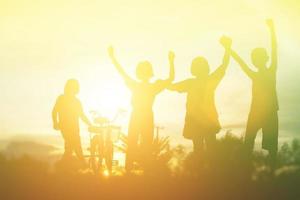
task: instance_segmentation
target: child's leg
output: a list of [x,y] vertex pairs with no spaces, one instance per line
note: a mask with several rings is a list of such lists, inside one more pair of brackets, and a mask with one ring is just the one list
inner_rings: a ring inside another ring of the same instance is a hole
[[262,130],[263,132],[263,136],[262,147],[267,150],[269,151],[270,162],[271,166],[275,166],[276,162],[277,153],[278,147],[278,115],[277,111],[273,112],[268,116],[268,117],[265,124],[264,125]]
[[145,124],[141,131],[141,143],[140,147],[142,154],[141,164],[143,165],[144,170],[148,172],[152,170],[154,159],[152,152],[153,152],[153,146],[154,130],[154,126],[152,122],[152,120],[148,120],[148,123],[143,123]]
[[261,120],[257,120],[256,117],[258,116],[252,115],[250,114],[248,119],[246,131],[245,135],[244,140],[245,153],[250,156],[252,154],[254,147],[255,139],[258,131],[261,127]]
[[203,137],[201,136],[197,136],[199,137],[195,137],[192,141],[193,141],[193,151],[195,154],[199,154],[199,153],[203,152],[204,148]]
[[213,152],[215,150],[216,140],[216,134],[212,133],[210,133],[205,136],[206,148],[208,152],[209,153]]
[[204,138],[206,147],[206,151],[207,159],[208,163],[212,166],[210,167],[215,167],[216,155],[216,134],[214,133],[208,133],[206,134],[205,134]]
[[128,132],[127,149],[126,155],[125,166],[126,170],[129,171],[132,169],[134,160],[135,160],[135,156],[134,156],[137,150],[138,136],[138,124],[135,123],[133,119],[131,119],[130,122]]
[[85,162],[85,160],[83,154],[81,143],[81,142],[80,138],[79,133],[75,133],[72,140],[73,140],[72,143],[72,145],[76,155],[80,161]]
[[147,155],[151,154],[153,144],[154,134],[154,128],[153,119],[150,119],[145,122],[143,127],[141,131],[141,149],[146,155],[144,156],[149,156]]
[[92,166],[92,168],[95,172],[97,168],[96,167],[96,162],[97,158],[96,160],[97,139],[98,139],[97,136],[97,134],[95,137],[94,135],[90,141],[90,157],[89,162],[91,168]]
[[136,158],[135,157],[136,154],[138,149],[137,146],[138,138],[138,134],[137,132],[129,131],[128,136],[128,145],[126,155],[125,166],[126,170],[130,170],[129,171],[133,168],[133,162],[134,162]]
[[69,135],[71,134],[64,132],[62,132],[62,135],[64,139],[64,153],[62,159],[67,160],[71,158],[72,156],[72,146],[71,141]]

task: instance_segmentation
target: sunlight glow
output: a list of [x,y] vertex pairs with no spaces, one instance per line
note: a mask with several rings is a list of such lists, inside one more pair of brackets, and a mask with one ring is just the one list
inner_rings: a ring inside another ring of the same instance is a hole
[[103,176],[105,177],[109,177],[110,175],[110,174],[109,170],[105,169],[103,172]]
[[120,109],[124,110],[128,112],[130,109],[130,104],[128,103],[130,99],[130,95],[122,85],[118,85],[113,83],[108,80],[107,85],[101,86],[95,92],[95,90],[92,85],[85,93],[87,97],[88,96],[91,98],[83,98],[85,99],[84,104],[86,108],[86,112],[95,111],[97,111],[100,115],[109,119],[112,120]]

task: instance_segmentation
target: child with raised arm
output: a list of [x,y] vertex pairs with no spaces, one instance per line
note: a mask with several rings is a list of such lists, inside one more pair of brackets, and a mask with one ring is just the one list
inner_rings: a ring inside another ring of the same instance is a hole
[[89,126],[91,126],[91,123],[86,116],[83,110],[80,100],[76,96],[79,92],[79,85],[78,81],[74,79],[67,80],[64,90],[64,94],[60,95],[57,99],[52,112],[53,126],[54,130],[60,130],[64,139],[64,146],[65,150],[64,152],[63,159],[69,159],[74,151],[79,160],[83,163],[85,163],[81,145],[80,137],[80,133],[79,120],[80,119],[84,122]]
[[132,106],[132,110],[129,124],[128,137],[128,149],[126,157],[126,170],[131,170],[133,166],[132,164],[135,160],[134,154],[136,154],[139,138],[139,136],[141,140],[140,142],[141,150],[146,153],[144,158],[147,159],[149,158],[151,151],[151,146],[153,141],[154,133],[154,118],[152,109],[153,105],[156,95],[160,93],[164,89],[173,81],[174,77],[174,53],[170,51],[169,56],[170,70],[168,79],[164,80],[158,80],[154,82],[150,82],[150,80],[153,76],[153,71],[152,66],[150,62],[146,61],[139,62],[136,68],[136,76],[138,81],[133,79],[129,76],[126,73],[121,66],[117,61],[114,54],[114,50],[111,46],[108,50],[111,59],[113,63],[117,70],[124,80],[127,87],[131,90],[132,96],[131,102]]
[[263,133],[262,148],[263,148],[269,151],[269,155],[274,165],[277,153],[278,143],[278,111],[279,109],[276,88],[277,59],[277,44],[274,26],[272,20],[267,20],[266,23],[270,30],[272,47],[271,59],[271,63],[268,68],[267,64],[269,57],[265,48],[255,48],[251,54],[252,62],[256,70],[254,71],[248,67],[248,66],[235,51],[231,50],[231,55],[238,63],[247,76],[252,80],[252,101],[248,119],[245,137],[245,146],[247,153],[251,154],[253,150],[256,136],[258,132],[261,128]]
[[221,127],[218,118],[218,114],[215,105],[214,98],[216,89],[222,79],[229,64],[231,40],[226,37],[221,37],[220,42],[225,49],[225,53],[222,64],[211,74],[209,72],[209,65],[207,61],[204,57],[197,57],[192,61],[191,68],[191,73],[194,77],[171,85],[167,89],[187,94],[185,123],[183,133],[184,137],[193,141],[194,152],[198,153],[204,149],[204,143],[209,151],[212,149],[216,139],[216,133],[218,133]]

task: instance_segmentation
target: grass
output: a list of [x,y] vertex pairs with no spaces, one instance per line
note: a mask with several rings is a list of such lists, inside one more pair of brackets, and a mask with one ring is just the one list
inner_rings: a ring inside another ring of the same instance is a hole
[[154,157],[150,173],[138,174],[124,174],[120,176],[107,176],[84,171],[80,172],[76,171],[76,164],[71,164],[75,169],[67,168],[63,170],[49,170],[50,166],[45,162],[36,160],[27,156],[19,158],[8,158],[3,155],[0,156],[0,199],[70,199],[74,200],[81,199],[183,199],[280,199],[299,199],[300,195],[300,145],[299,141],[295,140],[289,144],[284,144],[278,154],[278,165],[275,171],[270,170],[266,156],[260,153],[256,153],[251,162],[246,162],[241,152],[242,140],[228,133],[224,138],[218,140],[215,155],[210,155],[204,152],[201,156],[188,153],[182,145],[172,148],[168,145],[168,138],[156,141],[157,148],[153,152]]

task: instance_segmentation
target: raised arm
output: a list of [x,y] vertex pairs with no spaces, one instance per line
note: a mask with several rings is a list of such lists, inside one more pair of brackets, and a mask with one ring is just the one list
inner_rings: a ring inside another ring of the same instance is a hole
[[166,80],[169,81],[171,84],[172,80],[173,82],[175,77],[175,73],[174,62],[175,56],[174,52],[170,51],[168,56],[170,69],[169,72],[169,78]]
[[52,115],[53,127],[55,130],[59,130],[58,119],[57,120],[58,116],[58,104],[59,98],[58,98],[52,110]]
[[233,50],[231,48],[231,55],[236,62],[240,65],[241,69],[245,72],[247,76],[251,78],[253,77],[255,72],[251,70],[241,57]]
[[154,85],[155,85],[155,90],[157,93],[160,92],[165,89],[168,88],[173,81],[175,76],[174,62],[175,56],[174,52],[170,51],[168,55],[169,63],[170,67],[169,76],[167,79],[161,80],[157,80]]
[[277,39],[275,30],[273,21],[272,19],[268,19],[267,21],[266,19],[266,23],[269,28],[271,35],[271,46],[272,50],[270,51],[272,51],[271,56],[271,62],[270,69],[274,71],[275,73],[277,70],[277,62],[278,58],[277,47]]
[[224,47],[225,51],[222,64],[212,73],[212,77],[215,78],[220,79],[224,76],[225,72],[228,67],[230,58],[230,54],[231,44],[232,42],[230,38],[225,36],[222,36],[220,40],[221,45]]
[[134,82],[134,80],[129,76],[127,74],[119,63],[116,59],[114,54],[114,50],[113,47],[109,47],[108,50],[109,55],[112,61],[112,62],[119,73],[125,81],[127,83]]

